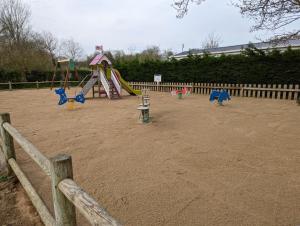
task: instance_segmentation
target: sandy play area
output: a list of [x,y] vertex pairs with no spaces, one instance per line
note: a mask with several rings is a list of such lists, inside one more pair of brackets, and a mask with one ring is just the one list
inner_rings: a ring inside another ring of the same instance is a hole
[[[144,126],[137,121],[139,113],[136,109],[141,100],[137,97],[126,96],[119,100],[95,99],[89,100],[73,112],[57,105],[57,96],[48,90],[25,90],[0,92],[0,111],[11,113],[12,124],[48,157],[61,153],[72,154],[75,180],[116,218],[124,225],[257,225],[300,225],[300,107],[293,101],[259,99],[251,98],[235,98],[223,107],[210,103],[207,96],[195,95],[179,100],[167,93],[151,93],[151,114],[153,122]],[[17,160],[27,174],[39,193],[51,208],[51,193],[49,180],[29,157],[17,148]],[[79,225],[88,225],[78,213]]]

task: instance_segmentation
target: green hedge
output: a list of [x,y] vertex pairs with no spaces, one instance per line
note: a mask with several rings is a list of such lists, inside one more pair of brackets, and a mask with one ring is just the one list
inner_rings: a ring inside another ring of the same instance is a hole
[[[32,82],[30,83],[11,83],[11,87],[13,90],[18,89],[36,89],[37,87],[37,86],[36,82]],[[46,83],[38,83],[38,87],[41,88],[50,88],[52,85],[51,81],[50,81]],[[0,84],[0,90],[8,90],[9,88],[9,84]],[[77,87],[80,83],[80,81],[75,81],[77,82],[68,83],[69,87]],[[54,83],[53,87],[55,88],[60,87],[63,85],[63,80],[60,84],[59,82]]]
[[[293,50],[289,49],[285,52],[281,53],[277,51],[267,53],[254,49],[247,49],[244,53],[239,55],[223,56],[217,57],[206,55],[204,57],[190,56],[188,58],[178,61],[173,59],[170,61],[147,61],[140,64],[137,59],[127,62],[120,62],[116,59],[114,67],[120,71],[125,80],[130,81],[153,82],[153,74],[162,74],[163,82],[197,82],[220,83],[251,83],[296,84],[300,84],[300,50]],[[46,72],[32,71],[26,74],[27,81],[42,81],[51,80],[53,72]],[[0,82],[17,81],[21,81],[21,74],[13,71],[6,71],[0,68]],[[86,70],[78,70],[79,77],[81,79],[91,72]],[[57,76],[55,80],[61,80],[60,72],[57,72]],[[75,80],[73,75],[70,80]]]
[[[25,73],[26,79],[26,81],[30,82],[41,81],[52,81],[53,73],[53,71],[30,71],[32,72],[27,72]],[[16,82],[22,81],[22,77],[20,72],[12,71],[5,71],[4,69],[0,69],[0,83],[5,83],[9,81]],[[85,69],[80,69],[78,70],[77,70],[79,78],[79,80],[81,80],[88,74],[90,74],[90,71]],[[57,70],[55,79],[56,81],[60,81],[62,79],[61,72],[62,71],[58,71]],[[73,81],[77,80],[74,75],[74,72],[71,72],[71,76],[70,80]]]
[[175,60],[167,61],[154,61],[142,63],[135,61],[124,63],[116,62],[115,66],[121,73],[124,78],[129,81],[137,81],[153,82],[153,74],[162,74],[163,82],[197,82],[220,83],[252,83],[295,84],[300,84],[300,50],[290,50],[290,49],[282,53],[275,51],[268,53],[264,53],[257,50],[248,50],[243,54],[217,57],[206,55],[204,57],[190,56],[187,58],[179,61]]
[[15,71],[11,71],[5,70],[0,68],[0,83],[4,83],[9,81],[18,82],[16,81],[21,81],[22,79],[22,78],[21,74]]

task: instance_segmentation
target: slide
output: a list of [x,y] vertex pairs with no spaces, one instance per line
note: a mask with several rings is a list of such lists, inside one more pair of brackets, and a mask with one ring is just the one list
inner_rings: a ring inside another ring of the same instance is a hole
[[94,72],[90,79],[85,85],[82,89],[81,92],[84,96],[85,96],[94,85],[98,80],[98,75],[95,73]]
[[115,68],[114,70],[115,72],[119,78],[121,84],[123,89],[124,89],[131,95],[139,95],[143,94],[141,92],[141,90],[136,90],[131,87],[121,76],[119,72],[119,70],[118,72]]

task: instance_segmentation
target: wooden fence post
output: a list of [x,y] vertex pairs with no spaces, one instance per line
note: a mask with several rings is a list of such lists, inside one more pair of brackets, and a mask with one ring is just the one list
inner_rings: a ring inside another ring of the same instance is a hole
[[[269,90],[267,92],[267,98],[271,98],[271,91]],[[268,84],[267,87],[268,89],[271,89],[271,84]]]
[[[285,99],[286,99],[287,95],[286,96],[287,92],[285,91],[284,90],[282,98]],[[285,83],[283,87],[286,91],[287,88],[287,85]]]
[[266,84],[264,84],[262,85],[263,89],[262,94],[262,98],[266,98],[266,92],[264,88],[266,88]]
[[12,84],[10,80],[9,83],[9,90],[12,90]]
[[[279,92],[278,90],[276,99],[281,99],[282,92],[280,90]],[[282,85],[280,84],[279,83],[277,88],[280,89],[281,89]]]
[[[252,90],[251,89],[247,91],[246,92],[246,96],[248,97],[252,97]],[[247,87],[252,88],[252,84],[248,84]]]
[[257,94],[257,98],[261,98],[261,84],[258,84],[258,89],[259,89]]
[[[295,92],[294,97],[294,98],[300,106],[300,92]],[[298,90],[299,90],[299,84],[297,84],[296,86],[295,84],[295,89]]]
[[229,95],[233,96],[232,93],[231,84],[229,83],[225,83],[223,89],[227,90],[229,94]]
[[193,82],[189,85],[191,85],[191,93],[194,94],[195,93],[194,82]]
[[[272,99],[276,99],[276,91],[272,90],[271,95],[271,97]],[[276,84],[273,84],[272,88],[275,89],[276,89]]]
[[63,193],[59,190],[58,185],[62,180],[67,179],[73,179],[72,161],[71,156],[61,154],[51,158],[51,177],[53,201],[55,216],[57,226],[62,226],[66,225],[71,226],[76,226],[76,219],[75,206],[65,197]]
[[244,85],[242,84],[239,85],[241,86],[240,95],[242,97],[244,97]]
[[251,86],[255,89],[253,90],[252,91],[252,95],[250,96],[254,97],[257,97],[257,90],[254,88],[256,88],[256,84],[254,84]]
[[39,88],[39,81],[36,81],[36,86],[38,90]]
[[[291,100],[292,100],[292,94],[293,94],[290,90],[288,93],[288,99]],[[288,89],[293,89],[293,84],[290,84]]]
[[8,123],[10,123],[10,117],[9,113],[0,113],[0,136],[2,139],[2,148],[7,166],[7,171],[8,177],[15,177],[15,175],[13,171],[8,163],[8,160],[12,158],[15,159],[16,159],[15,150],[13,141],[13,137],[4,129],[3,124],[7,122]]

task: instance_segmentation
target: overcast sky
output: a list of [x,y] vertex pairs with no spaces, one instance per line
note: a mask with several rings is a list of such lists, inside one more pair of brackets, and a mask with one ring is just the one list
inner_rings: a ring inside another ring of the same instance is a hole
[[137,52],[153,45],[159,46],[162,50],[167,49],[171,49],[175,52],[180,52],[183,42],[185,45],[185,50],[192,48],[200,48],[202,41],[206,38],[208,34],[213,32],[221,37],[221,46],[241,44],[258,41],[255,37],[266,38],[268,34],[260,33],[250,33],[251,22],[248,18],[244,18],[240,15],[239,10],[231,5],[229,0],[207,0],[201,6],[193,5],[190,9],[188,15],[181,19],[176,19],[176,12],[171,6],[173,0],[60,0],[23,0],[29,4],[32,12],[31,23],[35,31],[49,31],[59,38],[64,39],[72,38],[81,44],[86,54],[91,54],[94,50],[96,45],[103,45],[105,50],[120,50]]

